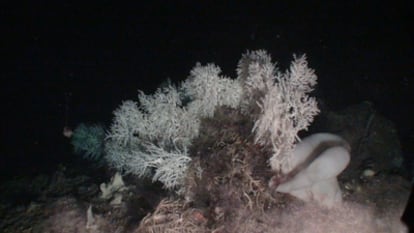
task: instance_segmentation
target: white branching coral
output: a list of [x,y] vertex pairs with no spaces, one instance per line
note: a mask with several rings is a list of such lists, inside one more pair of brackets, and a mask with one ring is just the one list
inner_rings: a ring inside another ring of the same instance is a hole
[[313,88],[316,83],[316,76],[313,69],[308,68],[305,55],[294,58],[289,71],[283,73],[278,73],[266,79],[273,79],[273,82],[267,82],[263,84],[267,90],[264,95],[258,103],[261,109],[261,113],[255,123],[253,130],[256,134],[255,141],[261,144],[270,144],[273,148],[274,154],[270,160],[270,164],[272,169],[285,172],[290,169],[289,159],[293,148],[298,139],[298,131],[307,130],[314,117],[319,111],[316,100],[307,94],[313,90]]
[[300,130],[306,129],[318,111],[315,99],[311,98],[308,94],[316,83],[316,76],[313,70],[308,68],[305,56],[295,57],[289,70],[284,73],[280,73],[265,50],[260,50],[245,53],[239,62],[237,70],[238,79],[231,79],[220,75],[221,70],[218,66],[211,64],[203,66],[198,63],[191,71],[189,78],[176,87],[171,85],[159,89],[152,95],[147,95],[140,91],[138,97],[138,102],[130,101],[124,101],[120,107],[114,111],[115,118],[107,135],[105,146],[106,158],[110,165],[121,171],[144,177],[151,177],[155,181],[160,181],[169,189],[179,188],[182,183],[189,163],[191,159],[187,151],[193,139],[199,135],[200,119],[206,117],[213,117],[217,106],[227,106],[233,108],[242,108],[244,113],[248,113],[254,106],[255,112],[252,117],[255,121],[254,128],[256,143],[271,145],[274,151],[274,155],[270,162],[273,169],[278,170],[288,165],[289,153],[298,139],[297,134]]
[[273,85],[274,81],[274,76],[276,75],[277,69],[276,64],[271,63],[271,58],[266,51],[262,50],[255,51],[249,51],[242,55],[237,68],[238,79],[243,85],[245,92],[245,97],[254,97],[253,93],[258,92],[264,92],[268,91],[268,88]]
[[189,113],[186,109],[182,107],[180,94],[175,87],[169,86],[163,89],[159,89],[152,95],[146,95],[142,92],[139,92],[139,99],[140,105],[138,108],[138,103],[131,101],[125,101],[118,109],[114,111],[115,118],[113,123],[107,136],[106,147],[106,157],[108,162],[117,169],[127,173],[135,174],[141,177],[153,176],[154,181],[159,180],[169,189],[174,188],[182,181],[187,164],[191,160],[187,153],[187,147],[190,145],[191,139],[198,135],[199,121],[198,117]]
[[153,181],[159,181],[163,183],[165,187],[179,187],[183,181],[185,177],[185,175],[188,165],[191,160],[185,148],[183,151],[179,150],[173,150],[167,151],[160,147],[150,144],[147,148],[151,159],[150,166],[156,168],[157,168],[153,177]]
[[182,93],[179,92],[175,86],[169,86],[163,89],[159,89],[152,95],[145,95],[141,90],[139,93],[139,100],[142,111],[146,114],[147,120],[147,129],[145,133],[149,140],[156,143],[162,147],[168,147],[172,145],[181,149],[189,145],[191,139],[198,135],[198,117],[182,107]]
[[182,87],[187,95],[194,101],[188,104],[188,111],[203,117],[212,117],[217,106],[228,106],[234,108],[238,108],[242,94],[242,88],[239,82],[223,76],[220,77],[221,69],[213,64],[209,64],[205,66],[201,66],[198,62],[197,64],[190,73],[190,77],[184,82]]
[[191,144],[191,140],[199,135],[200,117],[213,117],[216,107],[221,106],[238,107],[242,92],[239,82],[219,75],[221,71],[219,67],[211,64],[204,66],[197,64],[190,74],[189,78],[178,87],[170,85],[163,88],[158,88],[154,94],[147,95],[140,91],[138,97],[139,103],[130,100],[126,101],[114,112],[115,118],[106,139],[106,158],[110,165],[121,171],[144,177],[152,177],[153,181],[161,181],[167,189],[179,188],[183,180],[188,164],[191,160],[186,150]]

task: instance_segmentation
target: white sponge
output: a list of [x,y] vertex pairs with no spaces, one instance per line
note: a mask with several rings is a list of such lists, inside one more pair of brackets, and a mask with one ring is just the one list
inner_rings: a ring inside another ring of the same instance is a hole
[[[331,207],[337,203],[342,202],[342,194],[337,181],[337,175],[341,173],[346,167],[350,160],[349,147],[343,146],[347,144],[343,139],[335,135],[322,133],[324,134],[315,134],[299,142],[293,153],[292,161],[295,165],[299,165],[305,161],[314,151],[321,151],[310,164],[306,166],[291,179],[286,182],[281,184],[277,187],[276,191],[284,193],[288,193],[307,202],[310,201],[316,201],[325,206]],[[318,147],[323,144],[326,148],[322,150]],[[333,146],[328,148],[327,145]]]

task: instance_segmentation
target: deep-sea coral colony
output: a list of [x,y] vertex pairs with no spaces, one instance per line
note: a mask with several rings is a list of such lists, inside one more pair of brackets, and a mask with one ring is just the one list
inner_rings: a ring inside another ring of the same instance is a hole
[[170,85],[159,89],[151,96],[139,91],[138,102],[130,100],[124,101],[114,112],[115,117],[107,137],[105,148],[107,162],[120,171],[144,177],[152,177],[153,181],[161,181],[167,189],[178,189],[183,183],[185,172],[191,160],[188,150],[192,140],[200,133],[200,119],[204,117],[213,117],[215,109],[220,106],[227,106],[235,109],[239,108],[245,114],[249,114],[254,108],[259,110],[258,117],[254,118],[255,123],[252,130],[255,134],[255,142],[273,147],[273,155],[270,160],[271,169],[285,172],[291,168],[290,163],[291,152],[298,138],[297,133],[301,130],[307,129],[313,118],[319,111],[315,99],[308,96],[316,83],[316,76],[313,70],[307,67],[306,55],[298,57],[294,56],[290,69],[280,73],[265,50],[244,53],[238,64],[236,79],[231,79],[221,75],[221,71],[219,67],[213,64],[202,65],[198,63],[191,71],[189,77],[184,81],[176,86]]

